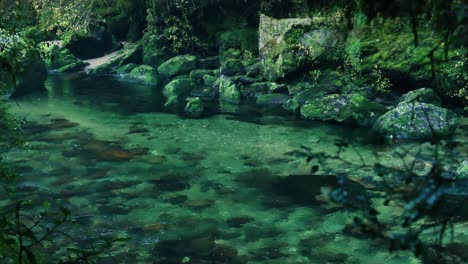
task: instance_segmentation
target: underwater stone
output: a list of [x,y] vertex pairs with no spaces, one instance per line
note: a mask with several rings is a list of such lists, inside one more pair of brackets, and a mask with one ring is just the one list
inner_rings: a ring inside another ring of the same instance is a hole
[[418,102],[436,105],[437,106],[441,106],[442,101],[441,99],[432,88],[420,88],[409,92],[405,94],[400,97],[399,102]]
[[429,104],[417,102],[408,103],[407,101],[399,104],[393,109],[389,111],[379,118],[373,127],[374,130],[385,137],[396,138],[429,139],[435,136],[448,136],[456,129],[456,115],[448,109],[443,108]]
[[202,115],[204,110],[204,106],[203,101],[198,97],[194,97],[196,98],[189,98],[187,103],[185,107],[185,112],[187,116],[194,118],[200,118]]
[[231,77],[237,75],[241,75],[246,73],[244,65],[241,60],[233,59],[229,59],[223,63],[220,69],[221,74],[226,76]]
[[170,78],[178,75],[182,75],[190,73],[190,71],[195,70],[197,65],[197,58],[192,55],[180,55],[175,57],[174,57],[163,63],[158,67],[158,72],[162,78]]

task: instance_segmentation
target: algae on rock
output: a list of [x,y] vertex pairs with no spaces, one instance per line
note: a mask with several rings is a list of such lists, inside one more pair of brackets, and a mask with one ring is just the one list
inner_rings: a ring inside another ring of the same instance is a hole
[[456,126],[456,115],[448,109],[443,108],[430,104],[418,102],[402,102],[395,107],[395,108],[381,116],[374,125],[373,129],[377,132],[386,137],[394,138],[413,139],[429,139],[433,137],[444,136],[449,136],[454,130]]

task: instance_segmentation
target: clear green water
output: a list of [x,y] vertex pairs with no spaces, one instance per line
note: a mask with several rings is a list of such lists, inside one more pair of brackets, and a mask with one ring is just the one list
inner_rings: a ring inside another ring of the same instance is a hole
[[[342,234],[343,227],[352,221],[352,213],[326,209],[313,198],[320,193],[312,193],[281,184],[285,176],[308,174],[309,168],[303,160],[296,160],[283,154],[305,144],[317,151],[336,151],[335,139],[348,138],[367,160],[372,160],[376,150],[390,163],[395,159],[386,154],[391,148],[370,144],[368,130],[335,125],[302,121],[290,116],[273,114],[269,111],[240,109],[240,114],[225,115],[213,108],[212,115],[202,119],[187,119],[175,114],[163,112],[161,95],[153,89],[138,84],[106,79],[76,79],[71,76],[65,79],[52,75],[47,82],[47,94],[22,99],[12,106],[14,112],[27,120],[26,129],[29,151],[13,150],[6,157],[20,167],[19,187],[25,197],[39,200],[50,199],[71,207],[75,224],[68,231],[79,239],[105,234],[130,237],[129,241],[109,263],[243,263],[420,263],[409,253],[390,254],[385,246],[370,240],[361,240]],[[306,182],[314,187],[331,183],[323,178]],[[355,153],[350,152],[344,156],[353,162],[360,159]],[[326,174],[326,167],[318,173]]]

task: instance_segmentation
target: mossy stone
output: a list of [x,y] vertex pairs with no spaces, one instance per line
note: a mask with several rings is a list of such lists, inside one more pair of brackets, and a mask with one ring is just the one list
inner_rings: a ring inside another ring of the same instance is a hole
[[360,125],[367,126],[372,125],[375,120],[387,110],[384,106],[370,100],[360,94],[341,95],[337,94],[333,94],[318,98],[317,98],[307,102],[300,110],[301,114],[304,118],[316,120],[328,121],[332,120],[338,122],[356,123]]
[[237,59],[229,59],[223,63],[220,69],[221,74],[225,75],[230,77],[238,75],[242,75],[246,73],[245,68],[245,67],[242,61]]
[[276,93],[271,93],[273,94],[263,94],[258,96],[257,99],[256,103],[259,105],[282,105],[287,102],[290,98],[288,95]]
[[145,65],[142,65],[135,68],[130,72],[128,76],[137,80],[143,81],[148,84],[153,85],[157,85],[159,82],[159,76],[158,76],[156,71],[153,67]]
[[224,77],[219,80],[219,84],[220,100],[229,103],[235,104],[239,104],[241,101],[241,95],[235,83],[229,78]]
[[161,77],[167,79],[178,75],[182,75],[187,74],[196,69],[197,65],[197,58],[192,55],[181,55],[174,57],[163,63],[158,67],[158,71]]
[[180,79],[173,80],[163,87],[163,95],[167,98],[166,107],[170,106],[177,105],[183,101],[190,93],[194,89],[198,87],[196,80],[190,78]]
[[380,134],[386,137],[395,138],[428,139],[441,136],[449,136],[454,130],[456,126],[456,115],[452,112],[450,110],[433,105],[419,102],[404,102],[397,105],[395,108],[381,116],[374,125],[373,129]]
[[420,88],[415,90],[414,90],[407,93],[401,96],[399,100],[401,102],[419,102],[436,105],[436,106],[440,106],[442,102],[441,98],[439,97],[433,89],[429,88]]
[[189,98],[184,110],[187,116],[193,118],[200,118],[202,115],[204,110],[204,106],[203,101],[198,97],[194,97],[196,98]]

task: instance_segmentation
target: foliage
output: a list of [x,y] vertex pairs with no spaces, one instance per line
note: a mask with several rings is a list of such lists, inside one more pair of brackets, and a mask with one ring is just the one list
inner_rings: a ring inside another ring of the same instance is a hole
[[373,83],[372,83],[378,92],[383,94],[391,92],[390,91],[390,89],[392,85],[389,79],[383,75],[382,70],[375,66],[372,71],[370,75],[372,77]]
[[[311,174],[320,172],[337,175],[338,187],[332,190],[324,190],[323,199],[333,207],[341,207],[355,212],[355,217],[351,226],[346,227],[344,231],[360,238],[370,238],[387,242],[390,250],[410,250],[419,256],[424,253],[426,249],[435,245],[442,249],[444,238],[459,220],[467,198],[457,199],[456,193],[463,190],[466,179],[460,178],[457,172],[457,165],[460,161],[454,149],[460,144],[450,139],[444,141],[434,137],[430,142],[397,147],[393,155],[401,160],[400,164],[394,164],[388,163],[385,157],[374,151],[374,158],[366,157],[349,143],[344,140],[336,140],[336,153],[329,151],[316,151],[303,145],[300,150],[285,153],[288,155],[306,159],[311,165]],[[367,187],[367,191],[356,193],[349,189],[349,182],[359,182]],[[344,154],[353,153],[357,160],[344,159]]]
[[[10,213],[4,207],[2,216],[0,218],[0,260],[4,263],[16,263],[20,264],[25,263],[32,264],[45,262],[46,263],[94,263],[98,259],[111,251],[119,242],[125,241],[125,239],[119,238],[110,238],[100,237],[88,243],[86,248],[73,246],[74,242],[72,237],[64,231],[66,224],[69,223],[71,212],[64,207],[58,206],[53,206],[47,201],[40,205],[41,209],[37,209],[31,201],[18,201]],[[72,241],[67,244],[66,252],[61,252],[56,243],[64,239]],[[45,259],[40,253],[44,251],[50,252]],[[39,210],[36,214],[35,210]]]

